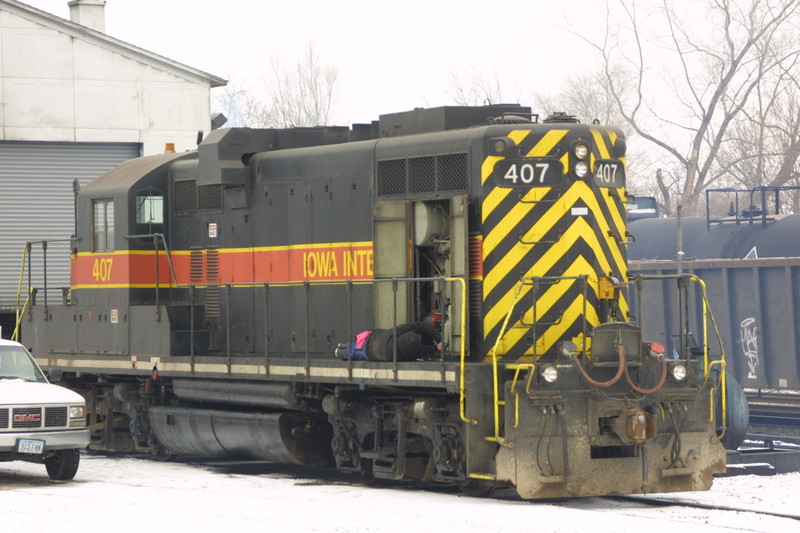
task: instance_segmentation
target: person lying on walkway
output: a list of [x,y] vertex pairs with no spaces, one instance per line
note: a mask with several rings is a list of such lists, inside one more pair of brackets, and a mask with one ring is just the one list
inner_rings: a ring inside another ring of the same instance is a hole
[[336,356],[341,359],[345,359],[377,361],[393,361],[393,346],[396,332],[397,346],[397,361],[410,361],[423,358],[442,350],[441,336],[436,324],[436,318],[433,314],[419,322],[397,325],[395,329],[375,329],[359,333],[354,343],[340,344],[336,350]]

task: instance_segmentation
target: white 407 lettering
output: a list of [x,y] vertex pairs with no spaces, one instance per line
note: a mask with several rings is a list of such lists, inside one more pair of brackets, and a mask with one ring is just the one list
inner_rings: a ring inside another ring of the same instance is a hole
[[595,179],[597,183],[613,184],[617,184],[617,173],[619,164],[614,162],[604,162],[596,164],[595,175]]
[[532,184],[532,183],[541,184],[545,183],[545,177],[549,168],[550,163],[546,162],[537,162],[535,163],[519,163],[511,164],[505,174],[504,179],[509,180],[513,183]]

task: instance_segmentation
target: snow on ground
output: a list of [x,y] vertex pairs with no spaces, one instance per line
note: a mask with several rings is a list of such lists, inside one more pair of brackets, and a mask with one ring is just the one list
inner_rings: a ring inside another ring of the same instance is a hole
[[[116,532],[137,531],[204,531],[339,532],[433,532],[438,533],[636,531],[658,532],[691,531],[800,531],[800,521],[738,512],[666,507],[658,508],[594,497],[541,503],[520,501],[509,491],[500,491],[495,498],[475,499],[453,492],[412,489],[398,485],[370,487],[350,484],[347,478],[330,471],[314,471],[266,463],[221,463],[214,465],[169,463],[124,456],[83,455],[78,475],[73,482],[51,482],[42,465],[22,463],[0,463],[0,531],[4,533],[54,531],[68,533],[102,529]],[[680,494],[684,498],[798,514],[796,499],[800,491],[800,472],[767,477],[745,476],[718,479],[710,493]]]

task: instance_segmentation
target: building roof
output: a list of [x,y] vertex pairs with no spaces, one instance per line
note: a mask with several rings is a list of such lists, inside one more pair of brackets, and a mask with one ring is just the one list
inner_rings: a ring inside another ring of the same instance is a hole
[[15,0],[0,0],[0,10],[7,11],[50,28],[54,30],[97,45],[126,57],[191,80],[207,82],[211,88],[227,86],[227,80],[222,78],[186,65],[112,37],[87,27],[59,17]]

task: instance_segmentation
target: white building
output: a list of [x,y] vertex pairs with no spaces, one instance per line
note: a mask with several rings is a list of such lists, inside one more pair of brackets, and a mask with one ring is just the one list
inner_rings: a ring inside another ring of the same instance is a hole
[[[105,35],[104,30],[104,0],[72,0],[69,21],[13,0],[0,0],[0,214],[0,310],[14,307],[24,242],[46,239],[68,239],[73,229],[73,180],[84,185],[107,170],[132,157],[163,152],[166,143],[173,143],[177,152],[196,148],[198,133],[210,131],[210,88],[225,86],[226,80]],[[60,285],[68,286],[68,243],[49,244],[47,252],[48,282],[56,275]],[[34,259],[41,270],[41,245],[34,245]],[[3,336],[9,335],[7,316]]]

